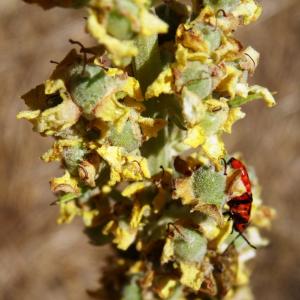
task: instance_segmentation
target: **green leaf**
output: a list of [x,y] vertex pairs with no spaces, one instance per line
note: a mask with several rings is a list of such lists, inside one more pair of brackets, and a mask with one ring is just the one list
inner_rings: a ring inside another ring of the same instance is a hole
[[67,147],[69,148],[65,148],[63,152],[63,159],[66,166],[72,175],[73,174],[75,173],[78,167],[78,165],[83,158],[86,153],[86,151],[78,147]]
[[108,139],[112,144],[114,146],[124,147],[128,152],[130,152],[138,148],[141,144],[141,132],[139,127],[137,124],[133,124],[132,122],[128,120],[125,124],[121,132],[118,132],[116,128],[114,126],[111,130],[111,131],[110,135]]
[[158,44],[158,38],[156,34],[155,35],[145,37],[141,36],[135,39],[135,43],[138,49],[138,55],[134,57],[133,61],[133,65],[135,76],[138,80],[141,86],[143,92],[145,92],[147,87],[155,80],[162,69]]
[[78,198],[78,195],[73,193],[68,193],[64,195],[60,197],[59,197],[55,203],[65,203],[75,199]]
[[258,100],[262,98],[262,95],[258,94],[251,94],[247,96],[249,97],[244,97],[238,96],[233,99],[228,101],[228,105],[232,108],[238,107],[254,100]]
[[213,51],[220,47],[221,43],[221,34],[219,30],[214,28],[214,27],[200,23],[196,23],[193,27],[193,29],[201,33],[205,41],[209,43],[210,47],[210,50]]
[[111,35],[121,40],[128,40],[132,38],[134,33],[132,30],[130,20],[128,19],[117,11],[115,10],[114,10],[109,13],[107,23],[107,32]]
[[201,99],[203,99],[210,95],[212,91],[212,79],[208,71],[208,67],[196,61],[188,62],[186,67],[183,71],[180,76],[176,81],[176,85],[180,88],[181,86],[185,86],[189,90],[197,95]]
[[109,86],[113,85],[113,78],[106,76],[104,71],[101,67],[94,65],[86,65],[84,74],[82,74],[82,67],[75,70],[70,79],[69,84],[70,92],[73,100],[76,104],[82,108],[84,113],[88,114],[92,113],[93,110],[96,105],[106,93]]

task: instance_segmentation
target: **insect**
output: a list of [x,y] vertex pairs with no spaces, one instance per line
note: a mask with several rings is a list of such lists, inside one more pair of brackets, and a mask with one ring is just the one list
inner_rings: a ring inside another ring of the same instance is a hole
[[227,213],[233,221],[233,229],[237,231],[240,234],[236,237],[242,236],[249,246],[255,249],[257,248],[251,244],[248,240],[243,233],[248,226],[249,226],[249,222],[251,213],[251,209],[253,200],[251,188],[251,184],[247,170],[244,164],[239,160],[232,157],[228,162],[224,161],[225,168],[224,175],[227,175],[227,166],[229,165],[232,169],[241,171],[240,172],[241,179],[246,190],[242,195],[236,196],[231,198],[227,203],[229,207],[229,212]]

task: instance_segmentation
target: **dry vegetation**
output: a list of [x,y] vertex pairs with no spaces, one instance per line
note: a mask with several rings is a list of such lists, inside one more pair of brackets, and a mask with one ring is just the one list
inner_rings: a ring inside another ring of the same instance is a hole
[[[2,130],[2,137],[0,141],[1,157],[0,170],[1,174],[0,231],[1,244],[0,249],[0,299],[11,300],[88,299],[84,289],[97,287],[97,278],[107,252],[107,248],[95,248],[87,244],[87,240],[81,232],[81,224],[77,222],[68,226],[57,227],[55,223],[56,208],[48,205],[53,199],[47,184],[49,178],[60,172],[57,168],[43,164],[37,157],[46,150],[50,141],[39,137],[31,132],[31,126],[23,121],[15,121],[15,114],[24,107],[18,97],[30,87],[44,80],[51,70],[50,59],[59,60],[70,47],[67,42],[68,37],[90,43],[83,31],[83,18],[79,13],[56,9],[46,13],[36,7],[24,5],[20,0],[2,0],[0,6],[0,55],[2,59],[0,67],[1,97],[0,122]],[[260,250],[258,261],[254,267],[253,286],[258,299],[272,300],[295,299],[299,298],[300,270],[296,263],[300,259],[299,238],[299,213],[300,209],[298,176],[300,169],[300,159],[297,155],[300,148],[300,103],[299,76],[300,62],[300,4],[297,0],[283,1],[264,0],[266,14],[257,25],[251,26],[241,33],[244,43],[253,45],[263,54],[255,80],[273,90],[279,92],[277,98],[280,105],[269,111],[260,102],[246,109],[250,116],[236,126],[233,136],[228,137],[229,149],[239,149],[244,153],[247,160],[256,167],[261,182],[264,187],[263,193],[266,203],[276,207],[278,216],[271,234],[272,244],[266,249]]]

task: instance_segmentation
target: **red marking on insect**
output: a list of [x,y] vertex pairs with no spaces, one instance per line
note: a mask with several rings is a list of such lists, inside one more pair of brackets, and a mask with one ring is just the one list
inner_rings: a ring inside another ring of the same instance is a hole
[[240,161],[234,158],[232,158],[226,163],[229,164],[233,169],[237,170],[240,170],[241,172],[241,179],[246,189],[247,193],[251,193],[251,184],[247,170],[244,164]]
[[246,192],[239,196],[232,197],[227,203],[229,207],[229,211],[228,213],[230,217],[233,221],[233,229],[237,231],[240,234],[236,237],[242,236],[247,243],[253,248],[256,249],[256,247],[251,244],[248,240],[243,234],[245,230],[249,225],[250,218],[253,199],[252,194],[251,188],[251,184],[247,170],[244,164],[240,161],[234,158],[230,158],[228,162],[224,161],[225,166],[225,170],[224,174],[227,175],[227,167],[229,164],[231,168],[235,170],[239,170],[241,175],[241,179],[245,187]]

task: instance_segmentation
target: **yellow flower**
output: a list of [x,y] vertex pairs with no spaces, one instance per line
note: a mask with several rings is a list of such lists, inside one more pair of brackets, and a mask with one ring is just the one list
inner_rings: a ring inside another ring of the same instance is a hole
[[180,281],[183,285],[188,287],[194,290],[194,291],[198,291],[204,279],[204,272],[201,267],[197,264],[193,264],[182,262],[180,262],[180,269],[182,274],[180,280]]
[[[70,96],[67,91],[62,80],[55,81],[47,81],[45,86],[44,95],[55,95],[55,97],[61,97],[62,101],[61,103],[53,107],[43,110],[26,111],[20,112],[17,116],[18,119],[24,118],[30,121],[34,126],[34,130],[47,135],[53,135],[58,132],[66,129],[70,127],[75,124],[78,120],[81,114],[79,109],[76,104],[72,101]],[[46,98],[38,93],[36,94],[31,91],[22,97],[26,100],[24,101],[40,102],[44,100],[40,97]],[[59,96],[54,94],[59,92]],[[34,97],[31,99],[26,99],[29,97]],[[39,89],[39,86],[35,89],[35,90]],[[36,99],[36,95],[38,96]]]
[[64,148],[71,147],[79,147],[81,143],[81,140],[77,139],[62,139],[57,141],[53,144],[52,148],[42,155],[42,159],[46,162],[58,161],[62,159],[62,155],[64,150]]
[[147,160],[140,156],[135,155],[131,155],[125,152],[123,148],[119,147],[102,145],[103,146],[97,149],[98,154],[109,164],[110,168],[110,178],[109,185],[113,186],[114,185],[122,180],[127,181],[133,180],[140,181],[146,178],[150,178],[150,173],[148,167]]
[[129,224],[124,221],[120,220],[121,221],[115,221],[111,220],[111,221],[107,223],[103,230],[103,234],[108,235],[106,234],[112,233],[114,236],[113,243],[117,244],[117,248],[123,250],[127,250],[129,246],[133,243],[136,237],[137,232],[137,228],[130,228]]
[[146,99],[151,99],[149,98],[157,97],[161,94],[173,94],[172,87],[173,76],[171,68],[167,68],[161,72],[155,81],[149,86],[148,87],[145,96]]
[[93,219],[99,214],[99,210],[91,210],[84,208],[80,208],[76,205],[74,201],[70,201],[65,203],[60,203],[60,214],[57,220],[58,225],[59,224],[67,224],[71,223],[75,216],[81,216],[86,227],[87,226],[88,227],[92,225]]

